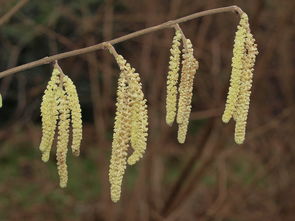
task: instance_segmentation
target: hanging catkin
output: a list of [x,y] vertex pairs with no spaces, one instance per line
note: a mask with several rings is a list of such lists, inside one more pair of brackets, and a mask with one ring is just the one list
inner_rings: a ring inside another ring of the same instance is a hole
[[58,116],[57,103],[57,88],[59,83],[60,75],[60,74],[57,68],[54,68],[52,74],[50,81],[48,83],[42,99],[41,107],[42,127],[42,137],[41,142],[39,148],[42,154],[42,159],[45,163],[49,160],[50,152],[52,145],[54,137],[56,126]]
[[178,127],[178,139],[179,143],[183,143],[185,142],[191,110],[191,105],[193,93],[193,83],[196,72],[198,68],[198,63],[193,54],[193,49],[191,41],[188,39],[186,39],[186,48],[183,49],[183,56],[182,67],[181,78],[179,88],[179,99],[178,103],[177,122],[179,126]]
[[180,62],[181,53],[180,46],[181,45],[180,41],[182,37],[180,30],[175,30],[175,35],[173,39],[172,46],[170,50],[171,56],[170,54],[169,69],[167,77],[167,87],[166,108],[166,123],[171,127],[175,119],[177,106],[177,93],[178,95],[177,86],[179,76]]
[[257,45],[255,44],[255,40],[253,36],[250,31],[248,20],[248,17],[245,13],[241,16],[246,20],[245,25],[246,32],[245,45],[245,53],[242,60],[243,68],[241,79],[240,90],[234,115],[234,118],[236,122],[235,131],[235,141],[237,144],[241,144],[245,141],[246,125],[247,119],[250,101],[252,82],[254,67],[256,56],[258,54]]

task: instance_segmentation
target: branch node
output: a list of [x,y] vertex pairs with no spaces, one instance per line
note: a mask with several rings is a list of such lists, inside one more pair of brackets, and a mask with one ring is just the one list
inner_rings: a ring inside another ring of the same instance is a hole
[[233,8],[235,12],[241,16],[244,12],[241,8],[235,5],[234,4]]

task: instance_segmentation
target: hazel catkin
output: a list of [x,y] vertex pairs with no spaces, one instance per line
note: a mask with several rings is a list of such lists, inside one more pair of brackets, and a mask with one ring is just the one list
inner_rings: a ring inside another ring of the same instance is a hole
[[179,76],[180,62],[181,53],[180,46],[181,45],[180,41],[182,37],[180,30],[176,30],[175,35],[173,38],[172,46],[170,50],[171,56],[170,54],[169,69],[167,77],[167,92],[166,103],[166,123],[171,127],[175,119],[177,107],[177,93],[178,95],[177,86]]
[[179,126],[178,129],[178,135],[177,140],[178,138],[179,143],[184,143],[186,138],[187,131],[191,109],[191,105],[193,93],[193,83],[196,72],[198,68],[198,62],[194,57],[193,53],[193,49],[191,41],[188,39],[186,39],[186,48],[183,49],[183,56],[182,67],[181,78],[179,88],[179,99],[178,103],[177,122]]

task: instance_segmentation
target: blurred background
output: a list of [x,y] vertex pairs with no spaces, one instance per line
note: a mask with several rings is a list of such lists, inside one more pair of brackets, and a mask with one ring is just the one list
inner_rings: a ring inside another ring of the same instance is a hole
[[[27,0],[0,0],[0,69],[3,70],[47,56],[88,46],[198,11],[237,4],[249,15],[251,27],[258,44],[259,54],[255,68],[254,79],[247,130],[246,141],[243,145],[236,145],[233,140],[234,123],[222,124],[221,118],[228,88],[234,35],[239,18],[235,13],[224,13],[200,18],[181,24],[183,31],[193,44],[200,67],[195,83],[192,112],[187,141],[181,146],[177,141],[177,126],[169,127],[165,124],[165,85],[168,66],[169,52],[174,31],[168,29],[149,34],[115,45],[116,49],[134,66],[141,75],[149,109],[149,134],[147,151],[143,159],[136,165],[127,169],[123,183],[121,200],[116,205],[110,201],[108,173],[115,108],[115,96],[119,71],[112,56],[103,51],[72,57],[59,62],[65,73],[69,75],[77,86],[83,114],[83,139],[79,158],[68,155],[69,181],[67,189],[59,189],[54,150],[48,163],[42,163],[38,148],[41,136],[40,102],[52,69],[51,65],[46,65],[18,73],[0,80],[0,89],[4,105],[0,112],[0,220],[74,220],[135,220],[201,220],[248,221],[295,220],[295,151],[294,147],[295,117],[294,105],[295,101],[294,49],[295,33],[294,0],[198,0],[53,0],[49,1]],[[11,14],[6,14],[16,5],[20,6]]]

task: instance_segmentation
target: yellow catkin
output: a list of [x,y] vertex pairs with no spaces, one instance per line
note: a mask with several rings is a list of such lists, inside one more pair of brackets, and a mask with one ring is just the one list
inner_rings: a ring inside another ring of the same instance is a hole
[[241,17],[240,22],[238,26],[238,29],[235,36],[233,53],[232,64],[232,71],[230,81],[230,85],[224,112],[222,118],[223,123],[228,123],[229,121],[233,116],[235,111],[239,93],[243,68],[243,57],[245,53],[245,49],[246,29],[245,27],[248,22],[248,18],[247,18],[244,13]]
[[116,109],[112,147],[112,152],[110,164],[109,174],[109,178],[111,186],[111,198],[113,202],[117,202],[120,199],[122,182],[126,167],[127,152],[130,140],[130,122],[131,124],[130,100],[128,92],[128,88],[127,79],[128,71],[125,67],[126,62],[121,55],[117,59],[121,72],[118,81],[118,83]]
[[237,144],[241,144],[245,141],[246,125],[249,107],[251,91],[253,74],[256,55],[258,54],[257,45],[255,44],[255,40],[253,36],[250,31],[247,14],[243,14],[242,17],[245,17],[246,22],[245,27],[246,31],[245,46],[245,53],[243,57],[243,70],[241,78],[240,92],[239,93],[235,115],[236,124],[235,127],[235,141]]
[[41,106],[42,128],[42,137],[41,142],[39,148],[42,153],[42,159],[45,163],[49,160],[50,152],[52,145],[54,137],[56,126],[58,114],[57,108],[56,95],[57,84],[59,81],[59,77],[60,73],[56,67],[53,71],[52,76],[48,84],[43,96]]
[[129,165],[132,165],[142,158],[147,146],[148,118],[146,99],[144,99],[144,95],[142,90],[142,86],[140,82],[140,78],[138,73],[135,73],[135,69],[131,69],[133,70],[129,72],[130,74],[128,79],[130,99],[131,117],[131,141],[131,146],[134,151],[129,157],[127,161]]
[[186,48],[183,49],[183,53],[182,70],[180,83],[179,88],[179,97],[177,117],[177,123],[179,124],[178,133],[178,139],[179,143],[184,143],[186,138],[187,131],[189,120],[191,109],[191,105],[193,93],[192,94],[193,89],[193,85],[194,77],[198,68],[198,63],[193,54],[193,49],[191,41],[188,39],[186,39]]
[[58,173],[60,178],[60,187],[64,188],[67,184],[68,176],[66,160],[68,148],[69,135],[70,117],[70,110],[68,101],[67,96],[65,92],[62,88],[58,88],[57,92],[58,94],[58,100],[57,98],[58,106],[59,118],[58,127],[57,148],[56,156],[58,169]]
[[0,109],[2,107],[3,103],[2,95],[0,93]]
[[179,76],[180,62],[181,53],[180,46],[180,41],[182,37],[181,31],[177,30],[176,29],[175,35],[173,39],[172,46],[170,50],[171,56],[170,54],[169,69],[167,79],[167,87],[166,108],[166,123],[171,127],[175,119],[176,114],[177,98],[177,85]]
[[72,81],[68,76],[64,76],[63,81],[65,90],[67,94],[67,99],[71,114],[72,132],[73,133],[72,140],[72,146],[71,146],[73,154],[78,157],[80,153],[80,146],[82,138],[82,123],[81,108],[79,102],[78,94],[77,93],[76,88]]

